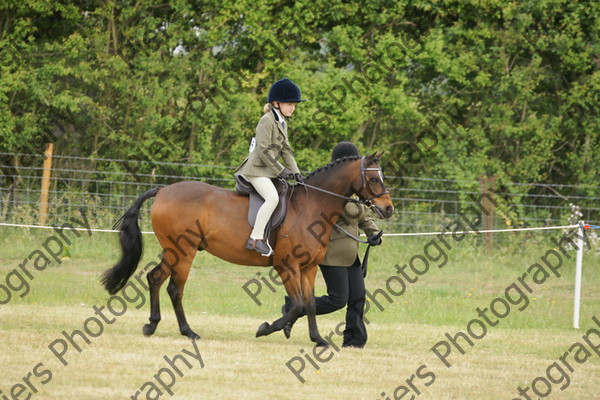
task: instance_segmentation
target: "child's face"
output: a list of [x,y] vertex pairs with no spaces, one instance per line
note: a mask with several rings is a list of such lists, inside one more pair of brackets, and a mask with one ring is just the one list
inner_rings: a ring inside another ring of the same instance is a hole
[[286,117],[290,117],[295,110],[296,104],[297,103],[281,102],[280,105],[280,110],[282,114]]

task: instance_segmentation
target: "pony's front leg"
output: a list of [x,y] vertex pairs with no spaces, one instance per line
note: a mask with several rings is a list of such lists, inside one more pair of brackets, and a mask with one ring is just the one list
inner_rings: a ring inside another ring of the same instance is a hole
[[329,347],[328,342],[322,338],[318,330],[316,320],[316,301],[314,295],[314,287],[317,268],[317,264],[306,267],[306,268],[302,270],[301,280],[305,306],[305,311],[307,315],[310,339],[320,347]]
[[295,322],[300,315],[301,315],[304,308],[304,303],[301,286],[301,273],[298,265],[292,266],[286,263],[286,267],[282,267],[276,263],[274,267],[277,271],[281,278],[287,293],[290,298],[291,302],[289,310],[280,318],[274,321],[270,325],[267,321],[260,325],[256,333],[256,337],[264,336],[283,329],[284,326],[289,322]]
[[285,325],[290,321],[295,322],[301,314],[303,307],[302,296],[296,301],[292,300],[292,304],[289,310],[280,318],[274,321],[270,324],[267,322],[263,322],[259,327],[257,331],[256,336],[257,337],[268,335],[276,331],[282,330]]

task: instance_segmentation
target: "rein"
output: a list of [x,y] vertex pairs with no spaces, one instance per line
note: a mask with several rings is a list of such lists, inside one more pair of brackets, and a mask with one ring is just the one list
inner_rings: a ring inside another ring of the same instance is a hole
[[[369,168],[364,166],[365,157],[363,156],[360,161],[361,173],[361,186],[367,195],[371,192],[371,197],[364,200],[342,195],[319,187],[302,182],[296,181],[296,185],[300,185],[304,187],[306,196],[308,198],[308,188],[328,194],[332,196],[337,197],[356,204],[362,204],[369,208],[373,208],[374,205],[372,201],[374,199],[389,193],[389,191],[385,190],[377,194],[375,194],[368,188],[365,173],[367,171],[379,171],[381,181],[383,185],[383,177],[381,167],[373,167]],[[304,213],[306,206],[305,207],[297,218],[292,227],[285,234],[281,233],[283,238],[289,236],[289,232],[296,226],[300,218]],[[363,241],[355,237],[336,224],[335,225],[342,231],[356,241],[363,243],[368,243],[367,241]],[[288,200],[288,206],[291,199],[295,185],[293,185]]]
[[361,157],[361,186],[364,190],[367,195],[371,192],[371,197],[364,200],[360,199],[358,200],[348,196],[341,195],[337,193],[308,184],[304,182],[296,182],[296,183],[305,187],[309,188],[326,193],[335,197],[341,198],[350,202],[353,202],[358,204],[362,204],[370,208],[373,206],[372,200],[380,197],[384,195],[389,193],[389,191],[385,190],[377,194],[372,193],[368,188],[366,179],[365,174],[366,171],[378,171],[380,175],[381,182],[383,182],[383,179],[381,167],[373,167],[369,168],[364,166],[365,157]]
[[336,223],[333,225],[343,233],[352,239],[358,242],[366,244],[370,242],[363,240],[362,240],[357,237],[353,235],[349,232]]
[[352,202],[364,204],[362,200],[358,200],[348,196],[341,195],[337,193],[312,185],[308,184],[304,182],[296,182],[297,185],[301,185],[307,188],[309,188],[340,198],[344,199],[350,202]]
[[[305,202],[305,206],[297,217],[294,223],[287,233],[282,233],[282,237],[285,238],[289,236],[289,232],[291,232],[296,226],[306,210],[306,201]],[[295,186],[296,185],[292,186],[291,185],[291,190],[288,195],[287,198],[287,208],[289,211],[289,205],[294,192]],[[308,192],[305,187],[305,190],[306,200],[308,199]]]

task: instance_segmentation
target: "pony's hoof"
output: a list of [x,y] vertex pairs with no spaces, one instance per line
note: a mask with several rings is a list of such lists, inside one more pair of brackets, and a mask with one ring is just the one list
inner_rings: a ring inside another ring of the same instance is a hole
[[269,325],[267,322],[264,322],[264,323],[260,325],[256,333],[256,337],[258,337],[266,335],[270,332],[268,331],[270,326]]
[[330,346],[328,342],[324,340],[319,340],[321,341],[316,341],[316,346],[318,347],[325,348],[329,348]]
[[291,335],[292,323],[291,322],[287,322],[282,329],[284,334],[287,340],[288,339],[292,336]]
[[188,337],[188,338],[193,340],[197,340],[201,338],[199,335],[192,331],[190,331],[186,333],[182,333],[183,335]]
[[200,339],[200,336],[192,330],[188,327],[190,326],[185,326],[184,328],[180,329],[180,333],[184,336],[188,337],[188,338],[193,340]]
[[143,332],[144,336],[149,336],[153,335],[156,329],[156,326],[152,324],[145,324],[143,327]]

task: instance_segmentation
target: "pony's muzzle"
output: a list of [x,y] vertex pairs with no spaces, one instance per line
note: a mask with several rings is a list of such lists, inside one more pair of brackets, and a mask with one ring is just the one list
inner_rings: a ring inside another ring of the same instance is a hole
[[388,218],[391,217],[394,211],[394,207],[392,205],[388,205],[385,209],[383,213],[384,218]]
[[387,218],[391,217],[394,211],[394,207],[391,205],[389,205],[384,208],[380,207],[374,204],[371,208],[376,214],[379,218]]

